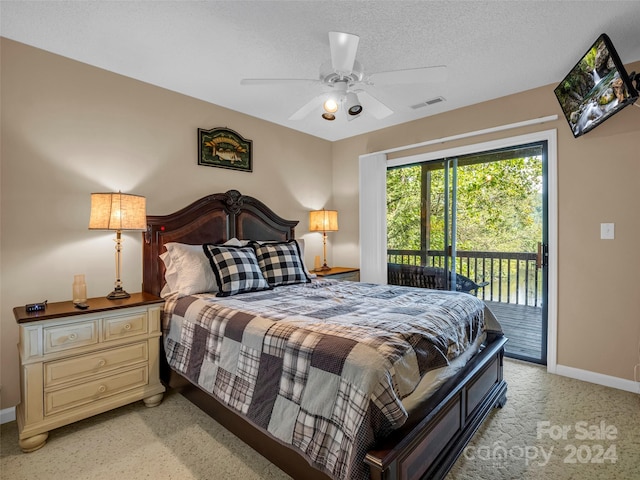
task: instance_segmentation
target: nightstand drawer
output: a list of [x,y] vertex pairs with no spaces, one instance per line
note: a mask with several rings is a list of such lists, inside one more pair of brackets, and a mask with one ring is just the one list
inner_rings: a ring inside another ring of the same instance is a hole
[[45,392],[45,415],[52,415],[77,406],[99,400],[128,390],[147,385],[148,381],[148,366],[145,365],[138,368],[118,373],[99,379],[71,387],[49,392]]
[[98,319],[84,322],[78,322],[70,324],[47,327],[43,328],[44,338],[44,353],[46,354],[98,343]]
[[45,388],[53,387],[66,382],[71,382],[91,375],[100,374],[148,360],[148,350],[147,341],[125,346],[102,351],[95,353],[47,363],[44,364],[44,382]]
[[146,311],[135,315],[131,315],[116,317],[105,318],[103,321],[103,337],[105,342],[133,336],[146,334],[148,330],[148,325],[147,314]]

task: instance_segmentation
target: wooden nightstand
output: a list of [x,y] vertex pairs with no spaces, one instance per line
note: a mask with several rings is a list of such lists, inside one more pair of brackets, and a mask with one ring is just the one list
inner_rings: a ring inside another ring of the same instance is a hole
[[165,389],[159,380],[160,322],[163,299],[147,293],[137,293],[126,299],[110,300],[103,297],[88,299],[89,309],[83,310],[75,309],[71,301],[48,304],[44,311],[27,313],[24,306],[12,309],[19,326],[19,339],[21,402],[16,408],[20,447],[25,453],[37,450],[45,444],[50,430],[142,399],[148,407],[156,406],[161,402]]
[[314,271],[310,272],[315,274],[319,277],[343,281],[343,280],[352,281],[358,282],[360,278],[359,272],[359,268],[345,267],[333,267],[328,270],[320,271]]

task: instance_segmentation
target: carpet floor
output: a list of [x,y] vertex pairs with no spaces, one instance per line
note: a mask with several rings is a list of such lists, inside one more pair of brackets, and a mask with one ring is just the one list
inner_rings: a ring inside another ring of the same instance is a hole
[[[447,480],[542,479],[566,480],[617,479],[632,480],[640,478],[640,395],[548,374],[543,366],[505,359],[505,376],[508,386],[508,401],[504,408],[493,411],[447,476]],[[35,453],[23,454],[18,447],[16,421],[0,426],[0,479],[5,480],[86,480],[135,480],[139,479],[168,480],[267,479],[278,480],[291,478],[251,449],[178,394],[169,392],[160,406],[149,409],[139,402],[51,431],[47,444]]]

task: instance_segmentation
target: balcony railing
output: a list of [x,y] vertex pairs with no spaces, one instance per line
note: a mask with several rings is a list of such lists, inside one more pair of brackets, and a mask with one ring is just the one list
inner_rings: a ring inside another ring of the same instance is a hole
[[[471,279],[477,283],[488,281],[488,285],[478,290],[475,294],[483,300],[540,307],[542,296],[542,270],[536,267],[537,253],[519,252],[494,252],[464,251],[458,250],[456,254],[455,271]],[[444,251],[434,250],[423,251],[413,250],[391,250],[387,251],[388,263],[438,267],[444,267]]]

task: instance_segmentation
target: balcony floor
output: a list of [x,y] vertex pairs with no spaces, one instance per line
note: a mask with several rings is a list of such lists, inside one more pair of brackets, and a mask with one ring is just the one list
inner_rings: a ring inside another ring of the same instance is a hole
[[541,361],[542,316],[542,311],[541,307],[536,307],[488,301],[485,301],[486,305],[490,308],[502,326],[504,333],[509,339],[505,347],[505,353],[529,358]]

